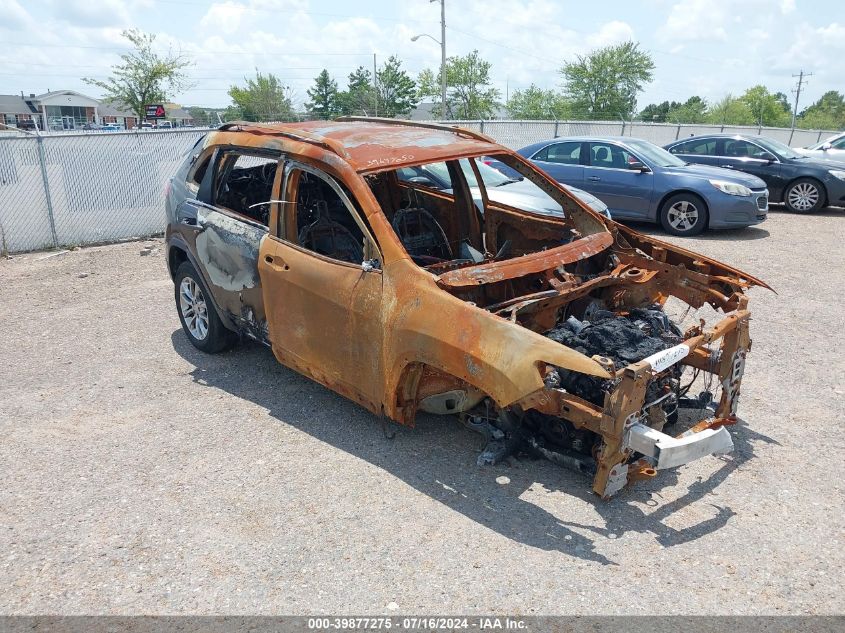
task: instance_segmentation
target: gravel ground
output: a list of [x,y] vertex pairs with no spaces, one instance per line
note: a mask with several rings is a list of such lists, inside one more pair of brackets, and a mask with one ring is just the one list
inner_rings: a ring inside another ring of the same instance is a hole
[[740,411],[744,421],[732,430],[737,450],[726,458],[708,457],[635,486],[608,503],[589,493],[589,480],[542,461],[518,461],[488,469],[474,465],[483,440],[451,420],[422,415],[415,430],[400,429],[392,442],[385,439],[378,421],[361,408],[277,364],[268,349],[250,343],[218,356],[203,355],[190,346],[179,327],[160,239],[148,256],[139,255],[143,242],[91,248],[57,254],[31,253],[0,262],[2,336],[0,384],[0,614],[446,613],[581,614],[659,613],[730,614],[841,613],[845,562],[842,475],[845,361],[840,348],[845,268],[842,246],[845,211],[829,209],[807,218],[774,210],[764,226],[677,242],[737,265],[769,281],[778,293],[751,291],[753,349],[748,362]]

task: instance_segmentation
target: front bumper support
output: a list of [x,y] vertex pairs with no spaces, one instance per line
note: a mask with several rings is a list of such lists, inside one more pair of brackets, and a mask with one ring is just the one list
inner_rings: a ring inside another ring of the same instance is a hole
[[657,470],[676,467],[708,455],[730,453],[733,449],[733,443],[730,434],[724,426],[717,429],[710,428],[694,433],[675,438],[640,423],[635,423],[627,430],[626,446],[648,457]]

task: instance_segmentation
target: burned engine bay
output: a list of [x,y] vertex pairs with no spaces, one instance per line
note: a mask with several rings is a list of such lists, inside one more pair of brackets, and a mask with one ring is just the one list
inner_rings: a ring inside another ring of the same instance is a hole
[[[744,361],[750,346],[746,289],[767,284],[719,262],[643,235],[589,212],[534,174],[533,182],[561,203],[562,217],[544,218],[482,198],[483,213],[462,214],[461,182],[455,183],[455,194],[448,197],[410,183],[391,195],[389,179],[382,173],[368,182],[386,212],[395,232],[416,264],[433,275],[439,287],[466,302],[571,350],[571,363],[536,363],[544,387],[516,402],[498,403],[467,383],[443,394],[465,393],[453,410],[468,427],[483,434],[488,442],[477,462],[492,465],[519,453],[547,459],[593,477],[593,491],[607,499],[631,481],[655,476],[658,470],[680,465],[709,454],[729,452],[733,445],[725,427],[734,424]],[[663,309],[671,297],[693,313],[706,305],[719,313],[719,320],[709,326],[703,319],[683,330]],[[701,418],[690,429],[676,429],[680,409],[688,409]],[[422,410],[443,413],[442,406],[426,408],[436,393],[419,403]],[[532,177],[530,169],[513,160],[511,166]],[[586,370],[583,359],[590,359],[597,370]]]

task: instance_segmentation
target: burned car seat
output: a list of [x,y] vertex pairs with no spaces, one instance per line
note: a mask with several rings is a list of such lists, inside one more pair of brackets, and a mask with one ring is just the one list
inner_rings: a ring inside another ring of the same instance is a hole
[[424,265],[452,259],[453,255],[447,238],[443,229],[437,221],[426,209],[418,207],[411,207],[398,210],[395,214],[391,223],[394,230],[407,252],[416,263]]
[[299,231],[298,238],[299,243],[302,247],[328,257],[342,261],[353,263],[361,263],[363,259],[363,246],[345,226],[330,217],[326,200],[318,200],[312,207],[317,216],[316,220],[305,226]]

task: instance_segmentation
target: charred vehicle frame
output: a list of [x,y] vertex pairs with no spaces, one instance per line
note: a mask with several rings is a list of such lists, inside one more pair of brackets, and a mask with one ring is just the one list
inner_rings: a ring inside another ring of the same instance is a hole
[[[628,483],[709,454],[730,452],[733,443],[725,427],[735,423],[745,359],[751,347],[746,289],[767,284],[728,265],[641,234],[597,214],[529,162],[483,135],[457,128],[395,120],[350,118],[293,124],[228,123],[199,142],[170,183],[166,197],[168,260],[180,319],[191,343],[208,353],[224,349],[240,334],[269,345],[279,361],[398,424],[413,426],[417,411],[456,416],[489,440],[478,462],[495,463],[516,451],[528,452],[590,475],[597,495],[610,498]],[[562,206],[562,217],[534,214],[490,199],[479,176],[475,161],[492,156],[522,174]],[[396,177],[399,168],[446,162],[453,186],[449,193]],[[671,297],[695,309],[708,305],[721,313],[718,322],[681,328],[662,309]],[[688,398],[685,376],[702,372],[718,380],[722,394],[710,404],[711,392]],[[666,434],[683,406],[702,408],[705,417],[683,432]],[[458,163],[469,158],[477,182]],[[473,200],[473,189],[481,193],[483,214]]]

